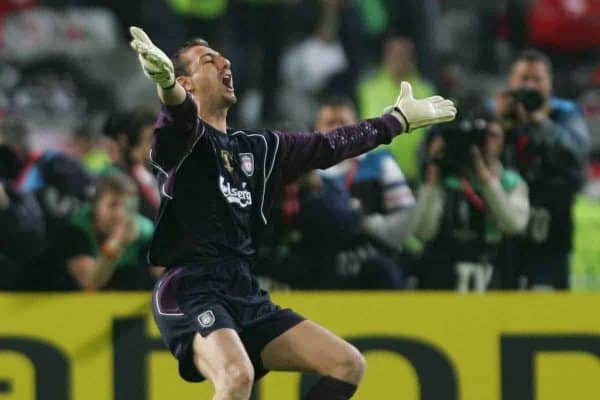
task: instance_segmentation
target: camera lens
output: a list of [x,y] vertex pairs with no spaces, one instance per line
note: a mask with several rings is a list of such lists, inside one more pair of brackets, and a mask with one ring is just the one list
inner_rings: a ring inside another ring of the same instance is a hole
[[529,88],[522,88],[517,90],[515,94],[517,99],[524,107],[528,112],[532,112],[538,110],[543,106],[544,102],[544,98],[542,94],[537,89]]

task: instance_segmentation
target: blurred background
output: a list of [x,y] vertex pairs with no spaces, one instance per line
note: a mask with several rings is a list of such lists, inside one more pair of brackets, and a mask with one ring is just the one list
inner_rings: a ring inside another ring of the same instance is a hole
[[[159,198],[147,155],[157,100],[128,46],[128,25],[139,25],[170,55],[188,38],[201,37],[232,60],[238,102],[229,115],[230,126],[277,128],[290,131],[322,130],[380,115],[395,100],[401,80],[411,81],[417,98],[438,94],[454,99],[460,110],[458,122],[427,132],[419,130],[365,156],[324,171],[315,171],[286,188],[273,214],[258,273],[267,287],[309,289],[566,289],[591,291],[600,288],[600,247],[594,244],[600,228],[600,51],[600,3],[590,0],[518,0],[469,2],[456,0],[245,0],[52,1],[48,0],[5,0],[0,3],[0,161],[1,193],[0,255],[5,273],[1,288],[15,290],[148,289],[155,276],[143,265]],[[129,254],[107,279],[91,287],[67,265],[78,256],[98,257],[111,230],[102,231],[102,226],[130,224]],[[102,194],[97,190],[130,192],[135,203],[125,216],[98,216]],[[113,173],[126,175],[130,182],[110,183]]]
[[[32,355],[27,338],[42,334],[61,347],[87,378],[73,381],[74,398],[108,398],[104,390],[91,390],[86,381],[112,388],[116,399],[144,399],[147,394],[197,393],[184,387],[149,385],[144,379],[178,380],[166,354],[153,359],[150,379],[139,365],[147,353],[164,349],[152,327],[153,340],[146,336],[147,293],[162,270],[148,267],[145,254],[153,232],[160,197],[148,156],[159,101],[129,47],[128,26],[141,26],[167,54],[173,54],[188,38],[201,37],[231,60],[238,103],[228,114],[231,127],[265,127],[290,131],[326,131],[382,114],[396,99],[401,81],[410,81],[417,99],[438,94],[453,99],[460,110],[456,122],[400,136],[391,144],[323,171],[314,171],[285,187],[273,210],[256,271],[264,288],[275,290],[275,299],[306,313],[342,335],[351,336],[362,351],[382,349],[400,353],[416,367],[422,386],[403,386],[405,398],[437,398],[498,399],[500,385],[505,399],[533,399],[533,382],[507,383],[513,379],[529,379],[516,336],[502,336],[502,384],[498,383],[501,351],[488,348],[505,332],[598,332],[593,310],[599,305],[597,297],[535,297],[530,291],[600,292],[600,1],[594,0],[71,0],[0,0],[0,290],[10,292],[142,291],[141,295],[123,293],[59,298],[44,294],[1,295],[0,313],[13,323],[1,325],[0,348]],[[43,375],[53,377],[30,387],[28,370],[9,354],[0,361],[0,399],[66,399],[70,380],[61,378],[60,356]],[[582,380],[597,382],[597,365],[579,364],[563,358],[534,375],[546,383],[536,398],[596,398]],[[405,365],[395,369],[392,358],[373,358],[374,366],[360,399],[393,398],[380,393],[391,382],[413,382],[414,376]],[[600,355],[600,338],[588,335],[580,348],[576,336],[561,336],[554,342],[528,335],[520,344],[531,349],[579,349]],[[468,379],[459,385],[438,374],[436,350],[446,354]],[[266,398],[292,398],[286,382],[267,379]],[[441,344],[422,365],[410,349],[428,347],[426,338]],[[514,298],[491,293],[475,300],[452,293],[499,291],[520,291]],[[421,341],[373,339],[380,332],[419,337]],[[114,347],[114,371],[106,371],[110,345]],[[439,297],[408,293],[443,290]],[[56,315],[79,315],[71,321],[52,319]],[[118,240],[118,252],[105,244]],[[574,385],[558,386],[565,378]]]

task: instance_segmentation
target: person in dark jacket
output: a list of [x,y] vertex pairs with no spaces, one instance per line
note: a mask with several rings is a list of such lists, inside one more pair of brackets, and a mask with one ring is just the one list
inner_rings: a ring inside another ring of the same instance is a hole
[[574,230],[572,212],[575,195],[585,181],[585,168],[590,147],[589,133],[582,112],[574,102],[552,96],[552,64],[547,56],[537,50],[527,50],[515,60],[508,78],[508,89],[495,97],[495,112],[502,118],[507,135],[504,158],[505,166],[516,169],[525,180],[529,188],[531,211],[526,237],[518,242],[514,253],[519,256],[519,268],[527,286],[542,289],[567,289],[569,285],[569,274]]

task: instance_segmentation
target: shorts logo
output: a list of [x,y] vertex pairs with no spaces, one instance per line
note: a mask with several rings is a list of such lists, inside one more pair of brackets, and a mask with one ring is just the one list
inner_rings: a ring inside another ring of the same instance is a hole
[[249,177],[253,176],[254,170],[254,158],[252,153],[240,153],[239,155],[241,163],[241,168],[245,175]]
[[211,327],[214,323],[215,322],[215,318],[214,313],[210,310],[209,310],[200,314],[197,318],[199,323],[201,327],[206,328],[207,328]]

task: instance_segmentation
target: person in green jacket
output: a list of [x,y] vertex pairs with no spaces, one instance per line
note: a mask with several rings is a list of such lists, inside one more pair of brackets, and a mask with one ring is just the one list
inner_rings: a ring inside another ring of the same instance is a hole
[[[403,81],[410,82],[414,91],[414,95],[418,98],[431,97],[434,93],[434,88],[429,82],[420,77],[416,63],[414,44],[410,39],[399,37],[392,37],[385,42],[383,50],[383,61],[381,66],[374,74],[359,85],[358,92],[359,109],[361,118],[369,118],[380,114],[384,108],[394,100],[397,95],[399,85]],[[411,135],[407,136],[401,141],[396,141],[389,145],[389,149],[405,175],[410,184],[414,184],[418,179],[418,169],[417,152],[422,139],[422,129],[416,129]]]

